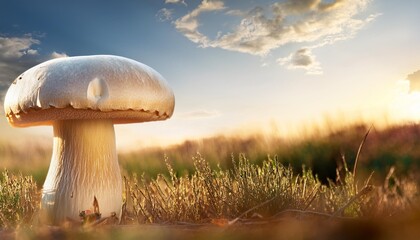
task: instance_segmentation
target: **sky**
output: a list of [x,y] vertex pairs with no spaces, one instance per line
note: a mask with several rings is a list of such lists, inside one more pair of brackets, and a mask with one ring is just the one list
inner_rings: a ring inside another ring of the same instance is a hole
[[[150,66],[163,75],[174,91],[176,102],[174,116],[165,121],[116,126],[117,145],[121,149],[130,149],[148,146],[173,144],[184,140],[229,133],[274,132],[286,136],[301,128],[330,120],[339,123],[362,119],[376,123],[384,122],[417,121],[420,117],[420,7],[420,1],[368,0],[126,0],[117,1],[103,0],[43,1],[16,0],[1,2],[0,11],[0,101],[2,101],[9,85],[21,73],[33,66],[52,58],[84,55],[109,54],[127,57]],[[19,129],[10,128],[3,116],[0,120],[0,138],[13,142],[30,136],[51,139],[52,127],[38,127]]]

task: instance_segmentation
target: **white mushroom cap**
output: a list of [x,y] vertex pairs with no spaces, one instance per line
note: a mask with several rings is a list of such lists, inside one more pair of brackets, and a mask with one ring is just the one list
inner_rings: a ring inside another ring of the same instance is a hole
[[5,98],[4,105],[6,116],[11,125],[21,127],[35,125],[50,125],[56,120],[83,119],[112,119],[114,123],[132,123],[167,119],[172,115],[174,108],[174,94],[162,76],[150,67],[136,61],[122,57],[107,55],[98,55],[94,56],[85,56],[62,58],[47,61],[31,68],[18,77],[9,88]]

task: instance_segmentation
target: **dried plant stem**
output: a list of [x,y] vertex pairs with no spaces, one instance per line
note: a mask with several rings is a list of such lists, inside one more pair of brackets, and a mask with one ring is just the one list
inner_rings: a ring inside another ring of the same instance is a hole
[[356,156],[354,165],[353,170],[353,176],[356,176],[356,172],[357,166],[360,156],[362,149],[367,138],[370,132],[373,127],[373,125],[371,125],[365,135],[362,141],[359,146]]

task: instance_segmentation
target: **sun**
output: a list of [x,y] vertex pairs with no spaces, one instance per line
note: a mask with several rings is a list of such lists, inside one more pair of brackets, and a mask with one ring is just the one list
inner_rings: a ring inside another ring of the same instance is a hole
[[420,91],[414,91],[410,90],[410,81],[406,79],[402,80],[398,80],[396,86],[394,95],[389,107],[390,107],[390,114],[392,119],[398,122],[420,122]]

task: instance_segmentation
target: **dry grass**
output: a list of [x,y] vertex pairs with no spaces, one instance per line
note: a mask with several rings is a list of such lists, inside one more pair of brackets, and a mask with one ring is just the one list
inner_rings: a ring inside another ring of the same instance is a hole
[[389,172],[384,184],[375,186],[369,183],[370,179],[356,179],[351,171],[345,166],[341,171],[337,171],[336,179],[325,184],[318,180],[311,171],[304,168],[301,174],[295,174],[290,166],[284,166],[275,158],[269,158],[260,165],[251,162],[244,155],[240,155],[238,160],[232,159],[234,169],[224,170],[219,167],[212,169],[209,164],[200,154],[193,158],[195,171],[192,175],[178,176],[167,162],[169,178],[159,174],[156,179],[148,180],[143,176],[139,178],[134,177],[126,181],[127,191],[126,198],[138,223],[177,223],[181,222],[200,223],[207,223],[219,219],[227,219],[231,221],[240,218],[246,219],[255,216],[265,218],[274,218],[286,213],[294,213],[336,217],[385,217],[394,216],[413,209],[413,203],[418,201],[419,194],[415,180],[407,177],[403,179],[396,178],[393,168]]
[[3,171],[0,182],[0,227],[7,228],[15,227],[21,225],[27,224],[32,224],[33,219],[38,209],[40,193],[39,192],[36,185],[31,176],[24,176],[20,174],[18,175],[9,174],[8,171]]
[[[191,142],[166,150],[167,157],[163,158],[161,149],[121,156],[125,182],[123,214],[118,220],[101,219],[83,225],[82,221],[59,227],[40,226],[36,221],[39,204],[39,187],[44,176],[38,178],[38,188],[30,176],[4,171],[0,181],[0,239],[17,238],[30,239],[34,238],[53,239],[59,238],[84,239],[95,237],[106,239],[142,237],[160,239],[172,237],[196,239],[250,239],[260,237],[287,239],[306,238],[318,239],[351,237],[347,238],[397,239],[403,235],[405,240],[420,233],[419,193],[418,189],[419,175],[416,171],[420,157],[416,146],[420,145],[420,125],[407,125],[379,131],[373,129],[364,144],[362,153],[358,154],[359,145],[368,128],[364,125],[329,133],[323,137],[313,138],[291,143],[277,138],[267,139],[257,136],[247,139],[229,139],[221,137],[195,142]],[[16,152],[11,147],[2,147],[0,151],[0,156],[8,156],[6,167],[17,168],[12,159]],[[17,152],[17,156],[24,156],[24,163],[31,162],[30,153]],[[38,159],[47,154],[48,150],[39,149],[35,155]],[[39,172],[36,168],[45,165],[38,162],[36,167],[31,165],[32,171]],[[203,155],[192,153],[198,150],[204,150]],[[323,168],[334,169],[325,174]],[[353,170],[357,161],[357,171]],[[374,177],[369,176],[375,170]],[[241,152],[246,154],[232,155]]]
[[241,155],[238,160],[233,159],[233,170],[224,170],[220,168],[211,169],[209,164],[200,154],[193,158],[195,169],[194,174],[178,177],[169,163],[167,164],[170,176],[168,180],[161,174],[155,180],[147,181],[144,176],[137,180],[136,176],[127,182],[129,193],[132,200],[132,211],[135,215],[139,223],[146,223],[209,222],[215,219],[234,219],[239,216],[246,218],[256,215],[264,217],[273,217],[282,212],[291,210],[316,212],[320,214],[351,217],[362,216],[361,208],[364,197],[372,187],[366,184],[359,190],[350,171],[346,170],[343,174],[345,177],[337,183],[331,182],[327,185],[322,184],[313,174],[310,170],[303,170],[302,174],[295,175],[291,167],[285,167],[275,158],[269,158],[260,165],[251,163],[245,156]]
[[[166,239],[171,236],[186,239],[253,239],[257,237],[288,239],[305,238],[320,239],[335,238],[343,236],[369,237],[373,239],[382,239],[371,236],[395,236],[396,225],[410,226],[410,234],[404,233],[409,237],[418,232],[416,227],[420,222],[419,215],[408,215],[407,212],[416,211],[416,204],[419,200],[417,186],[414,181],[408,178],[400,179],[395,176],[395,171],[391,170],[382,185],[371,186],[368,179],[356,179],[351,171],[346,167],[337,172],[337,178],[327,184],[321,183],[309,168],[296,175],[290,166],[284,166],[275,158],[268,158],[261,164],[253,163],[243,155],[236,159],[232,158],[233,169],[213,168],[199,153],[193,159],[195,173],[180,176],[172,167],[168,159],[165,160],[169,174],[150,179],[144,176],[125,179],[126,187],[124,195],[125,200],[122,218],[115,221],[100,219],[88,223],[84,221],[67,223],[60,227],[43,226],[36,222],[39,203],[37,188],[31,178],[20,175],[12,175],[5,171],[0,186],[1,212],[0,239],[31,239],[35,238],[52,239],[90,239],[99,237],[103,239],[126,238],[143,238]],[[393,237],[387,239],[399,239]]]

